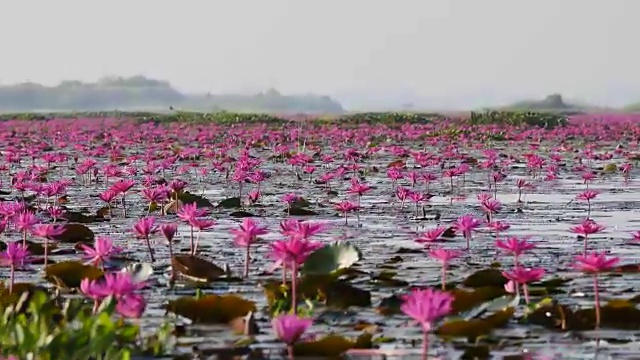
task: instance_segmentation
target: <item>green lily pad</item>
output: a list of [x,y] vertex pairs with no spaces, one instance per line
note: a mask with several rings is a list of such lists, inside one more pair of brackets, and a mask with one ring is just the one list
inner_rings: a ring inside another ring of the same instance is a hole
[[307,275],[323,275],[330,274],[338,270],[348,268],[361,259],[361,252],[353,245],[347,242],[337,242],[326,246],[315,251],[309,255],[302,267],[302,272]]
[[181,203],[187,204],[196,203],[197,207],[200,208],[207,207],[211,208],[214,207],[212,203],[207,199],[201,196],[197,195],[185,191],[179,194],[178,199],[183,202]]
[[236,208],[240,208],[241,206],[241,202],[240,198],[236,197],[231,197],[233,198],[228,198],[221,201],[216,207],[228,209]]

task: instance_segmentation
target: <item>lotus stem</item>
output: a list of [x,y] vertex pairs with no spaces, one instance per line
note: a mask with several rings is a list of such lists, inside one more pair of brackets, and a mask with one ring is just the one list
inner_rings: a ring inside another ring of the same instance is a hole
[[246,247],[245,258],[244,271],[243,276],[245,279],[248,278],[249,274],[249,270],[250,254],[250,246],[248,246]]
[[422,353],[422,358],[423,360],[427,360],[428,358],[429,343],[428,336],[429,333],[426,331],[425,330],[423,334]]
[[192,255],[196,255],[198,250],[199,243],[199,239],[201,234],[201,230],[198,230],[195,240],[195,242],[192,251]]
[[10,267],[10,278],[9,293],[12,294],[13,292],[15,272],[15,265],[12,264]]
[[145,240],[149,253],[151,260],[151,262],[155,262],[155,259],[153,254],[152,249],[150,245],[149,237],[147,236],[145,236]]
[[594,286],[595,302],[595,329],[599,329],[601,320],[600,303],[599,293],[599,289],[597,275],[598,274],[594,274],[593,277]]
[[289,360],[294,360],[294,349],[293,345],[287,345],[287,349],[288,355]]
[[291,277],[292,279],[291,284],[292,282],[291,291],[292,311],[294,315],[297,314],[297,274],[298,268],[297,264],[294,260],[291,265],[292,269],[292,273]]

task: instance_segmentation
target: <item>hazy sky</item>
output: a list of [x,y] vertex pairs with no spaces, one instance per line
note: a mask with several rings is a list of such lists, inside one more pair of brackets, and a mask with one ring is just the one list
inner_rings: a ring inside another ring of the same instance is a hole
[[306,0],[204,0],[200,1],[128,0],[91,1],[83,0],[18,0],[0,2],[0,84],[30,81],[53,85],[64,79],[94,80],[107,75],[144,75],[171,81],[179,89],[192,92],[255,92],[272,86],[284,93],[314,92],[349,97],[367,96],[373,99],[421,98],[439,99],[445,103],[478,103],[560,92],[567,97],[602,103],[623,103],[640,99],[640,51],[638,47],[640,0]]

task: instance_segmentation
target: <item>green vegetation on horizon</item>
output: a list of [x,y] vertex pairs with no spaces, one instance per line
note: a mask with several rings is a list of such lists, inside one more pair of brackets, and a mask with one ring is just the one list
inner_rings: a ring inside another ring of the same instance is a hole
[[36,120],[46,120],[58,118],[94,118],[98,119],[113,118],[130,119],[141,122],[169,123],[174,122],[226,124],[243,123],[264,123],[272,125],[280,125],[299,120],[320,124],[351,124],[355,125],[363,123],[371,124],[392,125],[429,123],[444,120],[453,120],[460,124],[467,124],[472,125],[487,124],[522,125],[548,127],[564,126],[567,121],[567,113],[519,111],[496,111],[472,112],[464,115],[452,116],[436,113],[400,112],[374,112],[337,115],[326,114],[317,116],[305,115],[292,117],[261,113],[214,112],[210,113],[196,112],[174,112],[170,113],[134,112],[111,112],[46,113],[22,113],[0,114],[0,120]]

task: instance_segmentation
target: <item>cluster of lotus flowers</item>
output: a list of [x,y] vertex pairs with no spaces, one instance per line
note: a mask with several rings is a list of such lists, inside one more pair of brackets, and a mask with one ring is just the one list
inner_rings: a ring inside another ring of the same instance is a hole
[[[79,185],[90,189],[102,176],[104,188],[98,195],[110,218],[127,217],[127,196],[135,192],[148,204],[146,215],[136,220],[129,232],[145,242],[151,262],[156,262],[151,239],[159,232],[166,239],[170,254],[179,223],[167,214],[170,209],[189,229],[189,253],[196,256],[199,250],[200,234],[216,226],[205,208],[199,208],[196,203],[182,204],[178,195],[188,186],[207,186],[209,174],[216,171],[230,187],[236,184],[241,204],[256,204],[262,200],[261,184],[269,179],[270,174],[260,167],[266,160],[252,156],[249,145],[245,146],[239,141],[220,142],[214,147],[180,149],[179,156],[165,148],[148,149],[146,154],[127,155],[124,147],[89,147],[84,140],[93,129],[72,133],[68,139],[58,136],[54,140],[58,148],[75,148],[75,155],[48,151],[35,145],[28,151],[10,146],[4,148],[4,162],[0,169],[11,174],[11,187],[20,194],[19,200],[0,202],[0,234],[11,226],[23,237],[20,241],[10,242],[0,256],[0,265],[10,268],[10,289],[13,289],[15,269],[28,266],[32,262],[27,241],[29,234],[42,239],[44,246],[44,266],[48,263],[48,245],[65,232],[64,211],[57,199],[67,196],[69,187]],[[405,171],[406,161],[391,163],[386,173],[401,210],[407,201],[415,204],[415,217],[419,217],[420,206],[428,205],[433,195],[429,192],[438,181],[448,184],[453,202],[456,190],[464,188],[465,178],[473,169],[456,145],[444,146],[438,138],[424,138],[425,144],[440,148],[440,154],[409,150],[402,145],[372,146],[367,143],[374,136],[410,140],[425,134],[432,125],[403,127],[400,131],[387,128],[329,129],[327,133],[336,138],[353,138],[356,148],[329,144],[335,155],[323,153],[323,148],[311,144],[297,151],[282,141],[295,142],[281,132],[243,129],[230,130],[232,135],[249,144],[261,142],[272,144],[274,159],[284,158],[300,179],[300,172],[332,192],[331,184],[363,170],[362,162],[383,151],[414,162],[417,170]],[[488,192],[476,196],[487,221],[465,214],[454,221],[451,227],[465,238],[466,247],[458,249],[435,246],[449,228],[442,226],[427,230],[415,241],[426,246],[429,255],[441,263],[442,289],[415,289],[404,296],[401,310],[424,330],[423,353],[428,353],[428,335],[438,321],[450,313],[454,297],[446,291],[447,271],[450,263],[472,249],[473,233],[483,226],[495,233],[495,246],[514,258],[512,268],[502,273],[508,282],[504,289],[516,295],[522,290],[525,302],[529,303],[527,284],[541,279],[546,274],[543,268],[527,268],[520,260],[522,255],[536,247],[528,238],[500,237],[511,228],[509,224],[496,218],[504,205],[497,199],[498,186],[505,182],[514,157],[501,158],[496,150],[484,149],[476,167],[487,174]],[[311,253],[325,245],[311,238],[328,228],[328,223],[301,221],[289,217],[280,224],[281,239],[270,243],[270,257],[275,261],[271,271],[281,268],[283,284],[290,278],[292,289],[291,314],[279,315],[272,320],[275,333],[288,347],[293,357],[293,345],[299,341],[312,324],[313,320],[297,315],[296,281],[300,267]],[[572,171],[579,174],[586,188],[575,199],[587,203],[586,218],[571,230],[584,238],[583,254],[576,257],[574,267],[593,276],[596,310],[596,327],[600,324],[597,274],[612,268],[620,259],[588,250],[588,237],[605,229],[590,217],[592,203],[600,193],[588,187],[595,179],[590,162],[612,159],[614,155],[624,155],[626,151],[618,147],[614,153],[597,153],[587,146]],[[110,296],[117,300],[116,311],[124,317],[141,318],[147,304],[140,291],[146,284],[126,272],[107,272],[101,280],[82,280],[80,291],[97,306],[102,300]],[[533,181],[556,181],[563,153],[574,152],[568,144],[561,144],[546,159],[536,154],[523,154],[530,180],[515,178],[519,204],[527,191],[534,189]],[[243,278],[250,277],[251,250],[269,230],[253,218],[246,218],[231,233],[234,244],[245,252]],[[333,204],[333,208],[343,216],[347,226],[349,213],[358,216],[363,206],[362,199],[375,188],[357,176],[351,176],[345,198]],[[98,236],[92,246],[82,245],[85,260],[103,269],[110,259],[122,251],[110,237]],[[167,136],[167,130],[132,131],[139,125],[113,122],[119,130],[105,139],[132,145],[138,142],[151,144],[145,137]],[[569,137],[568,129],[540,130],[513,129],[512,143],[538,136],[550,140]],[[62,166],[72,161],[75,165],[76,180],[64,179],[43,183],[40,179],[53,176],[56,165]],[[194,175],[199,184],[190,184],[178,178],[158,183],[157,174],[166,172]],[[288,193],[280,197],[290,214],[302,196],[296,193]],[[51,218],[50,223],[37,216],[27,204],[28,195],[33,196],[35,208]],[[571,129],[585,138],[593,135],[594,129],[577,124]],[[616,168],[629,181],[633,165],[628,161]],[[103,164],[96,160],[103,157],[124,160],[125,165]],[[55,123],[41,129],[44,133],[58,131],[61,125]],[[618,139],[606,132],[598,135],[605,140]],[[613,124],[632,133],[627,123]],[[150,216],[155,205],[160,211],[160,217]],[[26,154],[33,160],[30,166],[24,164]],[[210,167],[201,166],[202,158],[210,162]],[[318,157],[309,156],[305,151],[320,153]],[[20,130],[20,124],[4,124]],[[237,158],[229,156],[238,147]],[[44,165],[36,164],[34,159],[41,159]],[[632,235],[640,241],[640,231]],[[477,150],[483,149],[476,137]],[[15,170],[25,165],[27,170]],[[538,143],[530,147],[536,151]]]

